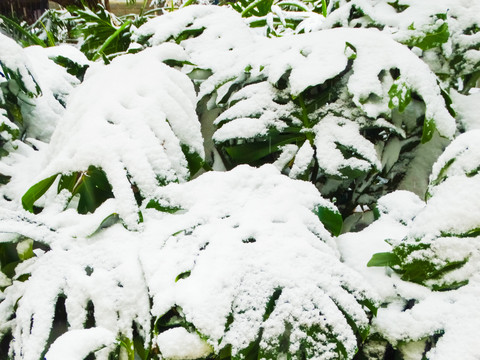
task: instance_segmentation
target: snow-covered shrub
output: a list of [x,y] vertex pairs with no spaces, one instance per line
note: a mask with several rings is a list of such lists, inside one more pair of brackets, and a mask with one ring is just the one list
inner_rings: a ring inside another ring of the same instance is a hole
[[48,141],[56,124],[63,115],[66,97],[79,82],[77,78],[68,73],[67,69],[55,63],[55,60],[66,54],[73,59],[71,63],[83,63],[84,56],[76,50],[65,45],[54,49],[45,49],[35,46],[23,49],[10,38],[0,34],[0,113],[2,121],[1,130],[1,139],[2,156],[15,147],[11,141],[22,138],[33,138],[44,141]]
[[104,66],[100,65],[88,71],[85,80],[71,97],[62,123],[58,125],[49,145],[43,172],[37,176],[38,183],[27,192],[22,199],[24,208],[33,212],[33,205],[54,183],[60,174],[57,189],[58,194],[65,192],[70,194],[65,205],[76,195],[80,195],[77,209],[81,213],[92,212],[108,198],[115,197],[118,201],[118,214],[130,227],[139,222],[138,206],[143,199],[151,197],[157,186],[171,182],[186,181],[201,168],[204,156],[200,126],[195,113],[195,95],[193,87],[188,77],[162,63],[173,53],[178,58],[179,47],[168,44],[136,54],[125,55]]
[[480,210],[477,196],[480,185],[480,176],[478,175],[480,164],[478,141],[480,130],[473,130],[461,135],[449,145],[445,151],[435,164],[431,175],[426,204],[424,208],[416,215],[410,227],[408,236],[400,241],[391,241],[393,248],[391,253],[378,254],[373,257],[370,265],[388,265],[401,274],[402,279],[423,284],[428,286],[435,290],[446,290],[465,285],[478,269],[480,259],[478,259],[479,247],[480,222],[477,215]]
[[327,13],[327,3],[325,0],[309,1],[282,1],[262,0],[256,1],[244,0],[240,0],[229,4],[232,8],[241,14],[241,16],[246,18],[246,22],[253,28],[260,28],[266,36],[282,36],[301,32],[306,26],[307,21],[312,22],[313,18],[319,22]]
[[[447,291],[437,291],[413,282],[401,280],[402,272],[394,272],[388,267],[366,267],[365,265],[374,253],[383,252],[380,256],[375,256],[375,261],[383,261],[384,265],[393,265],[393,260],[384,254],[392,251],[392,246],[383,240],[388,237],[393,245],[408,239],[412,245],[413,239],[409,237],[414,226],[418,227],[417,218],[425,215],[426,203],[413,193],[405,191],[395,191],[381,198],[377,205],[379,216],[377,220],[360,232],[342,234],[338,240],[338,246],[345,264],[360,272],[379,295],[382,303],[372,323],[370,334],[361,350],[362,356],[367,359],[390,359],[394,358],[413,359],[447,360],[459,357],[463,359],[476,359],[479,349],[474,335],[478,330],[479,321],[478,300],[479,289],[478,262],[478,250],[472,248],[472,242],[464,237],[450,247],[450,255],[460,254],[465,247],[473,251],[467,264],[451,273],[442,275],[444,280],[469,280],[467,285]],[[454,204],[454,194],[450,194],[452,203],[439,210],[438,216],[443,210],[442,221],[449,221],[450,216],[458,220],[457,215],[462,213],[462,208]],[[436,264],[435,255],[442,257],[439,262],[445,260],[443,249],[432,241],[431,264]],[[432,216],[422,222],[425,229],[431,220],[433,229],[441,222],[440,217],[435,218],[433,206],[429,211]],[[467,216],[473,221],[475,216],[473,213]],[[432,285],[431,279],[427,284]]]
[[22,102],[39,95],[40,90],[31,73],[24,65],[23,52],[22,48],[9,38],[0,34],[1,57],[0,68],[1,73],[0,82],[0,87],[1,91],[0,96],[1,142],[2,156],[7,153],[6,144],[20,137],[23,118],[20,106]]
[[[237,76],[233,78],[231,69],[215,74],[202,84],[200,95],[208,94],[214,82],[217,106],[226,106],[227,110],[214,120],[218,129],[212,137],[226,158],[229,167],[242,162],[253,164],[273,161],[291,177],[307,179],[318,185],[324,195],[335,199],[344,214],[348,214],[359,204],[370,204],[383,192],[397,187],[407,167],[412,147],[430,140],[436,128],[444,136],[453,136],[454,121],[447,111],[435,78],[424,64],[406,49],[374,31],[338,29],[306,35],[297,35],[294,46],[288,38],[266,41],[248,49],[239,57],[247,60],[242,64],[235,64]],[[310,44],[324,44],[319,48]],[[247,57],[248,52],[256,55]]]
[[[104,358],[121,346],[146,354],[160,353],[164,358],[181,359],[203,358],[211,353],[222,358],[244,359],[252,356],[273,359],[283,356],[295,358],[351,359],[368,333],[370,318],[375,308],[375,298],[360,276],[340,262],[335,242],[316,214],[321,207],[335,213],[334,206],[322,198],[311,184],[283,176],[271,164],[257,169],[243,166],[226,173],[212,172],[186,183],[166,185],[157,189],[155,198],[165,211],[143,208],[144,226],[143,231],[131,232],[118,224],[97,232],[91,236],[68,237],[69,229],[84,221],[83,215],[72,213],[57,221],[64,226],[55,230],[55,236],[45,237],[42,232],[55,226],[55,220],[44,218],[49,222],[30,233],[50,248],[18,266],[12,285],[4,290],[4,300],[0,303],[1,335],[11,334],[10,355],[15,359],[37,359],[48,350],[46,359],[61,359],[69,350],[73,359],[81,359],[93,351],[98,358]],[[25,223],[12,216],[10,231],[25,232]],[[134,337],[144,340],[133,345]]]
[[[335,199],[344,214],[348,214],[359,204],[370,204],[388,189],[395,189],[406,171],[412,148],[431,139],[436,128],[442,136],[451,137],[455,129],[454,121],[448,111],[436,79],[427,66],[405,47],[374,30],[336,29],[304,35],[271,39],[255,36],[242,24],[238,26],[238,45],[230,36],[219,32],[224,26],[212,22],[212,13],[224,14],[225,10],[189,8],[150,22],[138,30],[137,38],[141,42],[154,45],[173,39],[185,48],[191,62],[198,68],[214,73],[200,84],[199,99],[207,98],[209,108],[226,109],[215,119],[216,130],[212,137],[223,158],[228,169],[242,162],[254,165],[272,161],[293,178],[307,179],[318,185],[324,195]],[[213,46],[218,41],[214,62],[206,58],[202,50],[206,46]],[[232,26],[234,15],[229,15],[228,26]],[[192,36],[184,41],[184,33]],[[185,70],[192,70],[190,64]]]
[[107,11],[102,6],[98,6],[94,11],[86,7],[83,8],[69,7],[69,15],[64,15],[64,23],[69,32],[70,37],[79,41],[81,49],[89,59],[95,60],[102,57],[107,61],[117,55],[125,52],[128,48],[131,42],[132,30],[141,25],[147,20],[147,17],[141,16],[124,16],[118,17]]
[[332,2],[332,10],[318,28],[323,29],[340,26],[345,27],[375,27],[390,35],[395,40],[412,48],[430,67],[447,87],[452,87],[466,93],[474,86],[480,75],[478,69],[480,62],[479,51],[480,39],[478,35],[480,20],[476,15],[480,9],[480,1],[459,1],[454,4],[448,0],[428,0],[424,1],[408,0],[389,1],[385,0],[342,0]]
[[[325,1],[298,3],[259,1],[234,4],[245,17],[226,7],[191,6],[154,19],[135,29],[135,19],[116,20],[107,13],[78,12],[75,21],[83,27],[78,46],[91,58],[105,60],[95,63],[66,46],[21,48],[6,40],[5,47],[16,51],[0,53],[2,61],[14,53],[18,75],[34,84],[32,96],[25,96],[3,72],[2,88],[19,107],[24,121],[18,138],[5,145],[9,152],[0,159],[0,171],[7,183],[0,186],[0,358],[15,359],[203,359],[291,358],[300,359],[368,359],[402,355],[404,359],[475,359],[479,349],[467,331],[478,332],[478,251],[477,190],[479,162],[475,131],[459,136],[435,164],[425,202],[411,192],[399,191],[414,172],[429,173],[431,163],[442,146],[440,137],[451,138],[457,129],[445,88],[454,87],[466,94],[476,79],[476,31],[474,17],[466,17],[464,4],[445,15],[443,0],[430,8],[413,2]],[[341,234],[342,217],[376,202],[380,218],[358,233]],[[475,96],[450,91],[465,130],[474,128]],[[56,43],[47,30],[36,34],[45,45]],[[385,25],[377,25],[367,14],[370,5]],[[459,45],[467,50],[454,60],[448,51]],[[343,215],[318,190],[336,202]],[[416,24],[404,24],[409,13]],[[297,18],[294,8],[303,10]]]

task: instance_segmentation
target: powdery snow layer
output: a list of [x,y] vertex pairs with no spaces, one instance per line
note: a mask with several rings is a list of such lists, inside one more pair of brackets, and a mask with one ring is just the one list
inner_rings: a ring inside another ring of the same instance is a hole
[[[373,322],[372,334],[378,333],[400,349],[407,351],[408,345],[420,341],[419,346],[410,349],[412,358],[421,358],[425,350],[425,340],[435,335],[439,336],[437,343],[426,355],[428,359],[477,359],[480,350],[473,334],[479,331],[478,293],[479,289],[478,264],[478,239],[459,239],[451,238],[445,239],[445,244],[450,244],[446,254],[454,256],[455,251],[470,249],[471,260],[455,274],[445,275],[447,281],[454,281],[466,276],[469,280],[468,284],[456,290],[441,292],[432,291],[425,287],[414,283],[403,281],[390,268],[366,267],[366,264],[374,253],[391,251],[391,246],[384,241],[388,240],[395,244],[408,236],[412,226],[419,220],[416,215],[428,209],[420,199],[413,194],[403,191],[396,191],[379,200],[380,219],[359,233],[349,233],[340,236],[338,240],[339,249],[345,263],[360,272],[380,295],[385,305],[379,308],[378,313]],[[434,252],[430,255],[432,260],[442,254]],[[448,214],[440,219],[445,220],[452,214]]]
[[[353,71],[347,85],[355,103],[359,106],[370,116],[376,117],[383,111],[388,111],[388,97],[386,93],[389,89],[383,89],[379,76],[381,70],[399,69],[406,86],[420,95],[427,105],[426,117],[435,121],[437,128],[442,135],[451,137],[455,130],[454,121],[445,108],[445,104],[435,78],[426,64],[418,59],[408,48],[393,41],[390,36],[381,33],[374,29],[335,29],[295,36],[295,42],[289,37],[269,39],[254,35],[235,12],[216,7],[199,7],[192,6],[165,17],[160,17],[145,24],[135,33],[135,38],[140,39],[152,46],[174,39],[186,30],[199,29],[198,33],[180,43],[190,57],[190,61],[199,69],[213,69],[213,75],[202,83],[200,97],[211,93],[215,90],[220,94],[222,86],[228,89],[245,70],[254,78],[264,73],[270,83],[275,84],[287,70],[291,70],[288,80],[291,93],[294,97],[310,86],[320,84],[342,72],[346,67],[349,55],[346,51],[346,43],[351,44],[356,53]],[[383,106],[374,106],[367,100],[372,93],[383,98]],[[226,20],[217,21],[221,15]],[[234,40],[227,34],[235,34]],[[216,50],[208,51],[214,45]],[[218,96],[217,100],[221,100],[223,96]]]
[[[4,35],[0,33],[0,50],[2,65],[10,69],[14,72],[18,72],[23,80],[25,87],[29,92],[33,93],[37,93],[37,85],[35,82],[29,69],[32,65],[29,60],[25,60],[24,51],[15,41]],[[2,82],[6,80],[3,76],[0,78]]]
[[[451,91],[451,95],[453,103],[454,108],[457,113],[457,118],[459,122],[464,128],[467,131],[476,129],[480,129],[480,118],[478,115],[478,105],[480,102],[480,92],[475,92],[471,94],[467,95],[462,95],[455,91]],[[474,89],[477,91],[479,89]]]
[[[349,328],[337,306],[347,310],[362,328],[369,322],[359,302],[364,295],[354,283],[361,280],[341,264],[328,234],[310,209],[325,203],[313,187],[304,182],[296,182],[280,175],[273,166],[265,166],[257,170],[242,166],[224,174],[208,173],[193,181],[182,185],[172,184],[158,190],[157,197],[163,206],[180,208],[177,214],[167,216],[169,225],[181,219],[184,226],[171,229],[172,235],[165,242],[145,251],[143,261],[150,288],[154,296],[153,314],[161,315],[167,312],[174,303],[182,308],[186,319],[208,338],[211,345],[217,350],[231,343],[233,353],[237,353],[258,337],[260,328],[264,328],[261,346],[265,351],[277,351],[278,340],[289,326],[293,326],[290,351],[294,354],[303,338],[309,343],[315,353],[322,358],[328,356],[328,333],[321,335],[328,328],[341,340],[350,354],[355,347]],[[315,325],[319,327],[319,336],[325,340],[313,344],[305,331]],[[267,304],[273,296],[277,299],[271,313],[266,314]],[[162,289],[173,287],[172,300]],[[162,249],[160,256],[152,256],[160,245]],[[182,274],[189,274],[185,279],[174,281]],[[234,320],[230,325],[226,325],[230,316]],[[180,250],[183,254],[180,259],[176,255]],[[322,311],[323,317],[315,309]]]
[[68,332],[60,336],[51,346],[45,356],[45,360],[82,360],[91,353],[114,343],[116,339],[114,334],[110,331],[102,328],[95,327],[95,328],[68,331]]
[[185,153],[195,154],[200,158],[204,157],[203,142],[197,117],[195,113],[195,92],[189,79],[178,71],[167,66],[162,62],[181,49],[170,44],[133,55],[126,55],[116,59],[108,66],[96,66],[87,72],[85,80],[72,95],[63,120],[56,129],[48,148],[44,170],[35,178],[33,183],[59,173],[67,174],[76,171],[85,171],[90,166],[100,167],[105,173],[118,203],[118,212],[127,224],[135,226],[138,211],[132,190],[130,181],[136,185],[144,197],[150,196],[160,182],[185,181],[191,176]]
[[458,136],[445,150],[435,163],[430,177],[431,189],[430,191],[434,191],[433,187],[439,184],[447,178],[457,176],[470,176],[474,175],[479,171],[480,163],[480,145],[479,141],[480,135],[480,129],[474,129]]
[[[45,141],[49,140],[57,124],[62,119],[65,109],[64,107],[69,95],[75,86],[79,84],[79,80],[68,73],[66,69],[54,62],[53,58],[60,56],[72,56],[80,61],[82,57],[86,59],[79,51],[66,45],[53,49],[45,49],[38,46],[33,46],[23,49],[11,39],[0,33],[0,53],[1,69],[0,83],[9,82],[8,89],[18,98],[17,102],[21,113],[21,124],[17,124],[26,132],[26,136]],[[0,103],[5,102],[0,94]]]
[[67,45],[51,48],[44,48],[37,46],[31,46],[24,49],[26,59],[32,64],[32,74],[34,78],[41,90],[41,96],[35,99],[34,106],[23,105],[22,108],[28,138],[29,137],[48,142],[58,123],[62,122],[68,97],[73,90],[80,82],[77,78],[68,73],[66,69],[55,63],[53,59],[59,56],[68,57],[72,56],[75,62],[77,59],[81,65],[88,65],[88,61],[82,53],[76,49]]
[[[336,9],[330,13],[327,18],[316,25],[316,29],[326,29],[339,26],[348,27],[377,27],[397,41],[413,46],[415,51],[431,68],[436,73],[442,75],[442,80],[450,86],[458,87],[461,91],[465,83],[458,80],[459,76],[464,76],[474,73],[479,63],[479,57],[478,44],[480,40],[476,31],[471,32],[480,22],[476,15],[480,8],[480,4],[478,0],[473,1],[463,0],[455,2],[455,7],[449,0],[428,0],[424,1],[406,0],[392,2],[373,0],[354,0],[350,1],[334,1]],[[364,16],[357,16],[360,12]]]
[[[46,343],[59,293],[64,297],[70,330],[50,347],[49,355],[54,359],[74,338],[88,349],[98,349],[102,345],[111,346],[111,335],[132,337],[132,322],[148,344],[150,333],[151,316],[158,319],[172,309],[179,309],[180,316],[207,340],[208,345],[188,328],[160,334],[155,340],[165,358],[181,359],[208,354],[211,348],[216,352],[230,344],[235,355],[254,341],[259,341],[262,351],[276,353],[280,351],[280,340],[285,332],[290,333],[290,352],[295,353],[303,342],[318,359],[328,359],[339,351],[350,357],[355,353],[357,344],[355,332],[343,314],[348,314],[358,329],[367,330],[369,322],[367,304],[372,304],[375,297],[358,274],[341,263],[333,240],[313,211],[319,205],[334,210],[333,206],[321,197],[310,183],[290,179],[270,165],[257,169],[243,166],[226,173],[212,172],[184,184],[171,184],[157,190],[155,199],[164,206],[179,209],[172,214],[144,208],[144,231],[132,232],[118,224],[86,238],[79,236],[75,239],[52,241],[50,250],[22,263],[12,285],[4,291],[5,298],[0,304],[0,319],[9,319],[16,305],[15,320],[6,322],[16,339],[13,345],[16,359],[36,359]],[[93,305],[96,326],[103,329],[83,331],[89,302]],[[180,332],[184,341],[195,346],[189,349],[167,341]],[[32,274],[28,280],[21,282],[15,279],[25,273]],[[339,340],[344,345],[344,351],[335,344]],[[77,222],[85,221],[81,215],[77,215]],[[95,330],[104,334],[96,338]]]
[[172,328],[158,335],[156,341],[163,358],[167,359],[182,360],[204,358],[209,355],[212,351],[211,347],[195,333],[190,333],[184,328]]
[[404,270],[411,267],[415,270],[416,264],[422,264],[413,275],[417,277],[417,281],[433,287],[438,286],[455,287],[468,281],[472,276],[478,272],[479,264],[479,253],[478,232],[480,225],[477,214],[480,212],[478,192],[480,188],[480,177],[478,173],[478,155],[475,151],[478,137],[477,130],[473,130],[460,136],[450,144],[434,166],[426,205],[415,217],[410,227],[408,235],[404,240],[392,242],[399,251]]
[[[210,107],[226,107],[225,111],[217,117],[214,123],[218,128],[212,137],[218,144],[226,144],[230,141],[246,141],[264,140],[272,133],[288,131],[292,127],[302,127],[304,133],[311,132],[318,140],[315,145],[323,144],[321,154],[317,158],[323,171],[330,175],[341,176],[341,171],[347,168],[361,173],[380,168],[380,161],[373,145],[361,136],[341,137],[340,146],[357,151],[359,155],[346,160],[337,147],[339,136],[333,136],[337,142],[324,144],[323,139],[348,128],[352,130],[355,126],[344,126],[340,129],[337,122],[327,121],[329,112],[347,118],[341,123],[351,123],[347,120],[364,121],[364,117],[381,118],[390,126],[388,130],[403,134],[404,123],[394,122],[403,118],[392,119],[391,106],[399,106],[399,100],[411,91],[419,95],[426,105],[425,112],[426,121],[432,124],[442,136],[452,137],[455,131],[455,121],[448,111],[435,77],[427,65],[406,47],[394,41],[390,36],[375,29],[334,29],[296,36],[294,41],[289,37],[269,39],[253,34],[235,13],[213,7],[193,7],[176,12],[175,16],[162,17],[149,22],[140,28],[135,35],[140,43],[155,46],[180,37],[187,29],[192,36],[180,42],[193,66],[184,66],[184,71],[195,69],[212,70],[212,74],[200,84],[199,99],[208,98]],[[343,99],[336,108],[329,104],[310,114],[304,115],[298,105],[294,106],[292,101],[307,89],[321,85],[345,71],[351,62],[351,71],[345,76],[344,95],[350,102]],[[238,40],[235,46],[231,37],[219,31],[228,24],[229,29],[234,28]],[[304,169],[312,160],[292,158],[296,168]],[[388,74],[393,69],[400,72],[400,77],[394,81]],[[392,98],[391,91],[394,85],[404,92]],[[213,21],[215,13],[227,16],[225,21]],[[282,92],[276,88],[283,80],[288,88]],[[209,51],[211,44],[219,45],[214,52]],[[304,121],[319,125],[312,129]],[[296,176],[302,172],[295,170],[291,174]],[[423,114],[410,115],[417,117]]]

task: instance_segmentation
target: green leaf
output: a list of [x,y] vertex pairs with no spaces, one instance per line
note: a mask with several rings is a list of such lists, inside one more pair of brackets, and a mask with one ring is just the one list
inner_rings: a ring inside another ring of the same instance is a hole
[[189,38],[193,37],[197,37],[201,35],[205,30],[205,27],[200,27],[202,28],[194,29],[187,29],[182,32],[175,38],[175,42],[178,44],[183,41]]
[[89,66],[90,65],[82,65],[66,57],[60,55],[55,57],[52,60],[57,64],[65,68],[69,74],[70,74],[76,77],[81,81],[83,81],[85,73]]
[[412,98],[411,95],[411,91],[405,82],[399,82],[395,81],[392,85],[388,92],[389,96],[389,105],[388,103],[390,109],[397,108],[401,112],[403,112],[410,102]]
[[445,291],[456,290],[468,284],[469,282],[468,278],[467,280],[462,281],[439,285],[435,284],[432,285],[432,290],[435,291]]
[[357,49],[351,43],[347,42],[346,43],[344,52],[348,59],[351,60],[355,60],[357,56]]
[[343,224],[343,220],[341,215],[338,210],[333,210],[330,208],[322,206],[318,206],[314,211],[314,212],[318,217],[325,227],[332,235],[336,236],[340,235]]
[[96,230],[91,234],[87,237],[90,237],[96,234],[101,231],[101,230],[109,227],[112,226],[118,222],[120,218],[118,214],[116,213],[112,213],[102,220],[102,221]]
[[367,264],[368,267],[378,267],[389,266],[389,267],[400,264],[400,260],[397,255],[394,254],[389,252],[384,252],[380,253],[375,253]]
[[178,212],[182,208],[174,206],[169,206],[161,205],[157,200],[153,199],[147,203],[146,208],[153,208],[159,211],[164,212],[170,213],[172,214]]
[[267,140],[250,143],[246,143],[230,146],[225,146],[224,148],[228,155],[237,163],[247,163],[252,165],[263,158],[280,150],[280,147],[287,144],[303,143],[305,140],[305,134],[287,134],[285,135],[280,135],[272,136]]
[[22,205],[24,209],[30,212],[34,213],[33,207],[34,203],[48,190],[57,178],[58,174],[55,174],[41,181],[34,185],[23,195],[22,200]]
[[86,172],[80,172],[73,175],[76,181],[72,189],[73,179],[69,174],[65,180],[65,186],[71,191],[73,195],[79,194],[80,196],[77,211],[81,214],[92,213],[106,200],[113,197],[113,192],[104,171],[91,165]]
[[120,346],[124,348],[126,350],[127,356],[127,360],[133,360],[135,359],[135,355],[134,342],[130,339],[124,336],[121,337],[121,338],[117,340]]
[[431,140],[436,129],[435,121],[434,120],[430,118],[426,118],[424,122],[422,135],[421,142],[423,144]]
[[273,293],[270,297],[265,307],[265,312],[263,316],[263,321],[266,321],[274,311],[276,304],[276,302],[280,297],[284,289],[280,288],[276,288]]
[[191,273],[190,269],[189,271],[184,272],[180,274],[175,278],[175,282],[177,282],[182,279],[188,278],[191,274]]
[[326,0],[322,0],[322,14],[326,19],[327,15],[327,5]]
[[124,30],[131,25],[132,22],[133,21],[129,20],[127,21],[121,25],[121,27],[116,30],[112,35],[107,38],[99,50],[93,55],[92,60],[95,61],[102,55],[104,54],[106,50],[114,40],[116,40]]
[[5,29],[7,33],[16,32],[15,37],[19,39],[23,46],[36,45],[43,47],[46,47],[46,43],[34,34],[28,31],[23,27],[16,22],[9,18],[3,15],[0,15],[0,19],[1,21],[0,26]]
[[422,37],[415,37],[408,40],[404,42],[404,44],[413,47],[417,47],[423,50],[426,50],[437,47],[447,42],[450,36],[448,25],[445,21],[444,23],[434,30],[430,32],[425,33]]
[[[455,162],[456,158],[450,158],[444,165],[439,172],[437,177],[434,180],[430,181],[429,187],[438,185],[447,179],[447,172],[451,165]],[[427,199],[432,196],[428,192],[427,194]]]
[[182,143],[181,147],[187,161],[190,174],[190,176],[194,176],[203,166],[205,162],[204,161],[200,155],[194,151],[191,150],[187,145],[183,144]]
[[394,1],[396,2],[388,2],[388,4],[394,8],[398,13],[402,12],[408,8],[410,6],[408,5],[399,4],[399,0]]
[[71,174],[62,174],[60,177],[57,189],[57,193],[59,193],[63,190],[65,189],[69,191],[73,195],[75,195],[75,185],[77,184],[78,178],[78,173],[73,173]]
[[264,16],[268,14],[271,10],[271,8],[273,4],[273,0],[254,0],[241,12],[241,16],[243,17],[256,16]]
[[23,241],[19,243],[18,243],[16,247],[19,259],[22,261],[24,261],[31,258],[35,256],[33,252],[33,247],[34,241],[31,239],[27,239]]
[[15,274],[14,270],[16,266],[20,261],[16,248],[16,244],[10,242],[0,243],[0,269],[7,277],[12,278]]

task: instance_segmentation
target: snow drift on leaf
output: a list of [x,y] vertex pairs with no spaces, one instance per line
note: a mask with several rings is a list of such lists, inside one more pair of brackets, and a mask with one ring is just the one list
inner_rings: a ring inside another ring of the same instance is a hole
[[[75,181],[86,181],[91,178],[98,188],[104,189],[107,197],[110,190],[118,201],[118,212],[125,222],[133,227],[137,220],[137,205],[131,187],[136,186],[142,197],[150,196],[158,185],[174,181],[185,181],[199,169],[204,155],[200,126],[195,113],[195,93],[189,79],[178,71],[161,63],[177,50],[173,45],[149,49],[136,55],[127,55],[116,59],[109,65],[96,67],[87,72],[86,79],[70,99],[64,120],[57,128],[48,149],[46,168],[36,179],[44,179],[56,174],[63,174],[60,183],[60,188],[66,188],[75,194]],[[77,179],[68,177],[74,172],[78,172]]]
[[146,248],[141,258],[153,297],[152,313],[161,319],[174,307],[178,307],[187,323],[206,339],[216,352],[229,350],[234,359],[243,359],[250,355],[273,359],[282,354],[288,354],[296,358],[351,358],[357,350],[357,336],[361,339],[368,331],[369,314],[373,309],[372,293],[363,285],[362,279],[340,263],[333,241],[313,211],[318,206],[333,208],[316,191],[312,185],[283,176],[270,164],[257,169],[241,166],[227,173],[207,173],[189,183],[168,185],[158,189],[154,200],[163,208],[178,209],[175,213],[162,215],[162,223],[169,223],[172,235],[150,249]]

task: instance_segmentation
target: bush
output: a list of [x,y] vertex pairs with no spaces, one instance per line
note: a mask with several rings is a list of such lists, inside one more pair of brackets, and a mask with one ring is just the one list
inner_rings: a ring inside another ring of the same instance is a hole
[[[478,26],[466,7],[445,1],[419,3],[407,0],[392,2],[348,1],[288,2],[242,1],[229,6],[190,6],[150,19],[151,15],[118,19],[100,8],[95,11],[75,8],[46,14],[41,22],[25,28],[5,20],[1,28],[25,47],[0,34],[0,114],[1,118],[0,201],[0,357],[8,359],[260,359],[455,358],[476,359],[476,340],[465,329],[476,329],[478,205],[476,197],[479,164],[474,117]],[[73,41],[76,47],[58,43]]]

